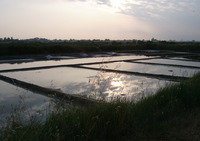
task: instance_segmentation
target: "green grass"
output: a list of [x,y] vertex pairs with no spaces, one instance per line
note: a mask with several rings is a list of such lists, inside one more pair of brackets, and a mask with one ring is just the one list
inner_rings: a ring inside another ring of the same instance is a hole
[[155,95],[142,100],[136,104],[134,103],[123,101],[117,101],[110,103],[105,103],[97,105],[92,105],[86,108],[76,108],[64,110],[61,110],[51,114],[44,124],[37,121],[33,121],[26,125],[21,124],[17,122],[13,122],[10,127],[1,132],[0,140],[27,140],[25,141],[34,140],[34,141],[41,140],[53,141],[56,140],[89,140],[93,141],[116,140],[125,140],[148,141],[162,140],[179,141],[200,141],[200,74],[198,74],[191,79],[172,86],[170,86],[161,90]]

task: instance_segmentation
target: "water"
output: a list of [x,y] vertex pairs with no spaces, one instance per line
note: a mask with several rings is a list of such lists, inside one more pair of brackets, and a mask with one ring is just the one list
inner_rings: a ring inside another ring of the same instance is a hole
[[[142,97],[146,97],[153,94],[158,90],[167,86],[176,83],[168,81],[149,78],[139,76],[122,74],[118,73],[111,73],[105,72],[86,69],[66,67],[62,67],[58,68],[46,69],[27,71],[23,71],[4,73],[0,74],[23,81],[44,87],[57,90],[65,93],[70,94],[79,95],[96,99],[101,99],[109,101],[113,99],[120,98],[135,101],[139,101]],[[155,74],[161,74],[173,76],[178,76],[191,77],[200,70],[198,69],[184,68],[154,65],[123,62],[122,60],[135,59],[147,59],[150,57],[142,56],[119,56],[115,57],[107,57],[75,59],[60,60],[56,61],[55,60],[43,61],[30,62],[22,63],[13,63],[15,64],[4,63],[0,65],[0,70],[37,67],[62,65],[79,64],[96,62],[100,63],[96,65],[83,65],[85,66],[95,68],[100,68],[126,71]],[[10,113],[13,109],[21,104],[26,105],[27,110],[23,112],[30,116],[35,114],[39,111],[49,111],[49,105],[54,105],[51,103],[56,103],[52,99],[23,89],[0,81],[0,86],[1,90],[0,95],[0,116],[4,117]],[[161,63],[164,64],[177,64],[189,66],[200,66],[200,62],[184,61],[180,60],[160,59],[151,59],[147,60],[140,60],[139,62]],[[113,63],[101,63],[107,61],[120,61]]]
[[[0,74],[23,81],[44,87],[57,90],[67,94],[79,95],[96,99],[102,99],[108,101],[119,98],[129,100],[136,102],[145,97],[155,94],[158,90],[167,86],[175,84],[175,82],[155,79],[140,76],[115,73],[111,73],[86,69],[66,67],[61,67],[59,68],[45,69],[28,71],[24,71],[1,73]],[[123,62],[123,60],[134,59],[147,59],[150,57],[142,56],[118,56],[116,57],[107,57],[75,59],[67,58],[67,60],[54,60],[44,61],[26,62],[20,63],[21,59],[18,63],[10,64],[8,59],[5,63],[0,64],[0,70],[26,68],[48,66],[66,65],[99,62],[97,65],[82,65],[88,67],[128,71],[133,72],[168,75],[173,76],[177,76],[192,77],[195,73],[199,72],[199,69],[184,68],[167,66],[133,63]],[[4,82],[0,81],[0,121],[0,127],[4,126],[6,120],[10,119],[13,113],[17,116],[21,116],[24,121],[33,118],[37,118],[41,120],[45,119],[47,114],[54,109],[58,102],[55,100],[12,85]],[[148,60],[141,60],[137,62],[144,62],[155,63],[183,65],[190,67],[191,66],[200,66],[200,62],[196,62],[180,60],[160,59],[150,59]],[[102,63],[107,61],[120,61],[113,63]],[[27,61],[33,61],[32,59]]]
[[[147,94],[154,93],[158,89],[167,85],[172,82],[142,77],[122,74],[114,73],[107,73],[99,71],[66,67],[62,67],[60,68],[56,68],[40,70],[26,71],[20,72],[0,73],[6,76],[37,85],[57,90],[69,94],[73,94],[96,98],[109,99],[113,97],[125,97],[129,99],[133,96],[141,94]],[[160,74],[172,76],[178,76],[191,77],[200,70],[198,69],[184,68],[164,66],[132,63],[122,62],[108,63],[102,64],[102,62],[108,61],[112,61],[134,59],[147,59],[150,57],[142,56],[116,56],[114,57],[85,58],[63,60],[55,61],[56,60],[29,62],[25,63],[11,64],[5,63],[0,65],[0,69],[4,70],[7,69],[26,68],[46,66],[63,65],[75,64],[84,63],[99,62],[101,64],[93,65],[83,65],[85,66],[95,68],[100,68],[126,71],[135,72],[155,74]],[[164,59],[148,59],[140,62],[147,62],[156,61],[159,63],[178,63],[182,62],[186,66],[187,61],[172,60]],[[199,63],[190,61],[188,65],[195,65]]]
[[191,66],[200,67],[200,62],[191,61],[187,60],[189,61],[176,60],[164,59],[151,59],[147,60],[141,60],[136,62],[141,62],[154,63],[169,64],[178,65]]
[[28,62],[32,62],[36,60],[33,59],[13,59],[9,60],[0,60],[0,63],[17,63]]
[[[170,81],[154,79],[140,76],[115,73],[111,73],[86,69],[67,67],[57,68],[36,70],[1,73],[0,74],[23,81],[44,87],[57,90],[67,94],[79,95],[96,99],[100,99],[108,101],[119,98],[129,100],[136,102],[143,98],[155,94],[159,89],[176,83]],[[123,60],[134,59],[147,59],[150,57],[142,56],[119,56],[115,57],[107,57],[75,59],[59,60],[55,60],[18,63],[11,64],[9,63],[2,63],[0,66],[0,70],[13,69],[37,67],[62,65],[79,64],[96,62],[100,63],[96,65],[82,65],[93,68],[100,68],[144,73],[168,75],[173,76],[177,76],[192,77],[195,73],[199,72],[199,69],[194,69],[188,67],[192,66],[200,66],[200,62],[196,62],[180,60],[158,59],[141,60],[138,62],[144,62],[168,64],[176,64],[188,66],[187,68],[183,68],[167,66],[123,62]],[[57,103],[56,100],[26,90],[9,84],[2,81],[0,81],[0,117],[1,115],[0,125],[4,125],[8,117],[16,110],[26,120],[32,118],[33,116],[39,119],[45,119],[46,115],[50,112]],[[120,61],[113,63],[102,63],[107,61]]]
[[83,58],[75,59],[59,60],[55,60],[43,61],[27,62],[11,64],[9,63],[5,63],[0,65],[0,70],[14,69],[27,68],[35,67],[48,66],[65,65],[79,64],[82,63],[90,63],[97,62],[101,63],[106,61],[123,60],[134,59],[138,59],[149,58],[145,56],[117,56],[115,57],[106,57],[90,58]]
[[25,121],[34,117],[34,118],[38,118],[41,119],[45,118],[48,113],[51,109],[51,104],[52,106],[54,102],[53,100],[49,98],[26,90],[9,84],[2,81],[0,81],[0,90],[1,88],[0,95],[0,118],[1,116],[0,123],[0,127],[4,126],[9,118],[11,118],[11,115],[20,116],[21,116],[24,121]]
[[58,90],[68,94],[75,94],[93,98],[98,99],[103,99],[107,100],[118,97],[123,97],[128,99],[137,100],[136,96],[141,97],[138,95],[146,95],[154,93],[160,88],[161,88],[172,83],[172,82],[136,76],[116,73],[107,73],[99,71],[90,70],[64,67],[60,68],[57,68],[41,70],[37,70],[21,72],[16,72],[2,73],[3,75],[20,80],[45,87]]
[[[94,65],[83,65],[87,67],[98,68],[108,69],[117,70],[127,71],[134,72],[147,73],[154,74],[158,74],[174,76],[178,76],[191,77],[195,74],[200,71],[200,69],[184,68],[175,67],[167,66],[152,65],[146,64],[131,63],[123,62],[117,62],[113,63],[100,64]],[[147,61],[149,60],[144,60]],[[156,58],[155,60],[157,60]]]

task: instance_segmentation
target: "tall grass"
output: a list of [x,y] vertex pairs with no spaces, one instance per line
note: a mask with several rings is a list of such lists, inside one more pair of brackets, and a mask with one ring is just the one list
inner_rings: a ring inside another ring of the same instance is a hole
[[41,123],[37,121],[33,121],[26,125],[21,124],[17,125],[15,124],[1,132],[0,140],[35,140],[33,141],[42,140],[80,140],[89,140],[93,141],[106,140],[148,140],[200,140],[200,113],[199,115],[200,107],[200,74],[198,74],[191,79],[172,86],[170,86],[161,90],[154,95],[143,99],[137,103],[122,101],[114,101],[110,103],[104,103],[96,105],[92,105],[86,108],[81,107],[69,109],[68,108],[56,111],[49,116],[45,123]]

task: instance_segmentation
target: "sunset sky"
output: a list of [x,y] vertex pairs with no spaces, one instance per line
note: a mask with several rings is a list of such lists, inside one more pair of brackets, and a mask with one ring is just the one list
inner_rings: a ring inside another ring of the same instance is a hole
[[50,39],[107,39],[105,38],[114,39],[148,39],[155,38],[161,40],[174,40],[183,41],[196,40],[200,41],[200,0],[0,0],[0,16],[1,20],[0,25],[0,38],[9,37],[24,39],[38,37]]

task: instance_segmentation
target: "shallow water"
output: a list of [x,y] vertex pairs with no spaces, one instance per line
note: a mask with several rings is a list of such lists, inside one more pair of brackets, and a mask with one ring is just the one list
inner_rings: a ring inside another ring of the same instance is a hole
[[87,63],[97,62],[101,63],[106,61],[123,60],[132,59],[136,59],[149,58],[145,56],[116,56],[114,57],[106,57],[90,58],[85,58],[73,59],[61,60],[57,60],[39,61],[32,62],[20,63],[13,63],[15,64],[5,63],[0,65],[0,70],[14,69],[27,68],[35,67],[48,66],[65,65],[70,65],[74,64]]
[[167,85],[172,83],[168,81],[154,79],[143,77],[114,73],[108,73],[97,71],[92,70],[82,69],[63,67],[64,68],[57,68],[41,70],[27,71],[23,72],[19,72],[1,73],[4,75],[13,78],[45,87],[58,90],[70,94],[76,94],[99,99],[110,99],[118,97],[126,97],[128,100],[134,96],[133,100],[137,100],[141,94],[146,95],[154,93],[158,89],[163,87]]
[[0,81],[0,118],[1,116],[0,123],[0,127],[4,125],[6,120],[10,118],[13,114],[16,116],[22,116],[22,119],[27,120],[34,117],[35,118],[45,118],[45,116],[51,109],[51,105],[53,105],[53,100],[47,97],[29,91],[12,85],[2,81]]
[[186,61],[186,58],[185,61],[178,60],[164,59],[148,59],[150,60],[145,60],[135,61],[137,62],[141,62],[154,63],[169,64],[179,65],[190,66],[200,67],[200,62],[191,61],[191,60]]
[[12,59],[10,60],[0,60],[0,63],[3,63],[1,64],[6,63],[14,63],[27,62],[32,62],[36,60],[32,59]]
[[[113,99],[120,98],[136,102],[142,98],[153,94],[161,88],[163,88],[169,85],[175,84],[175,82],[167,81],[132,75],[129,75],[117,73],[110,73],[86,69],[66,67],[61,67],[59,68],[46,69],[27,71],[23,71],[4,73],[0,73],[0,74],[23,81],[44,87],[61,91],[67,94],[71,94],[80,95],[97,99],[101,99],[109,101]],[[53,60],[11,64],[7,63],[0,64],[0,70],[13,69],[47,66],[66,65],[84,63],[98,62],[101,64],[95,65],[83,65],[88,67],[108,69],[154,74],[161,74],[173,76],[179,76],[190,77],[197,73],[200,69],[183,68],[164,66],[122,62],[122,60],[135,59],[146,59],[149,57],[143,56],[118,56],[116,57],[83,58],[75,59],[59,60],[57,61]],[[15,108],[19,113],[23,113],[23,118],[27,119],[32,117],[32,115],[38,115],[38,118],[44,118],[47,113],[52,110],[50,106],[55,105],[56,101],[49,98],[6,83],[0,80],[0,117],[1,115],[0,126],[5,122],[7,116],[11,114]],[[200,62],[196,62],[164,59],[150,59],[148,60],[141,60],[138,62],[146,62],[168,64],[176,64],[190,66],[200,66]],[[101,63],[107,61],[120,61],[113,63]]]
[[152,65],[144,64],[133,63],[121,62],[117,62],[113,63],[110,63],[94,65],[83,65],[87,67],[100,68],[107,69],[120,70],[134,72],[147,73],[154,74],[158,74],[174,76],[178,76],[191,77],[195,74],[200,71],[200,69],[183,68],[167,66]]

